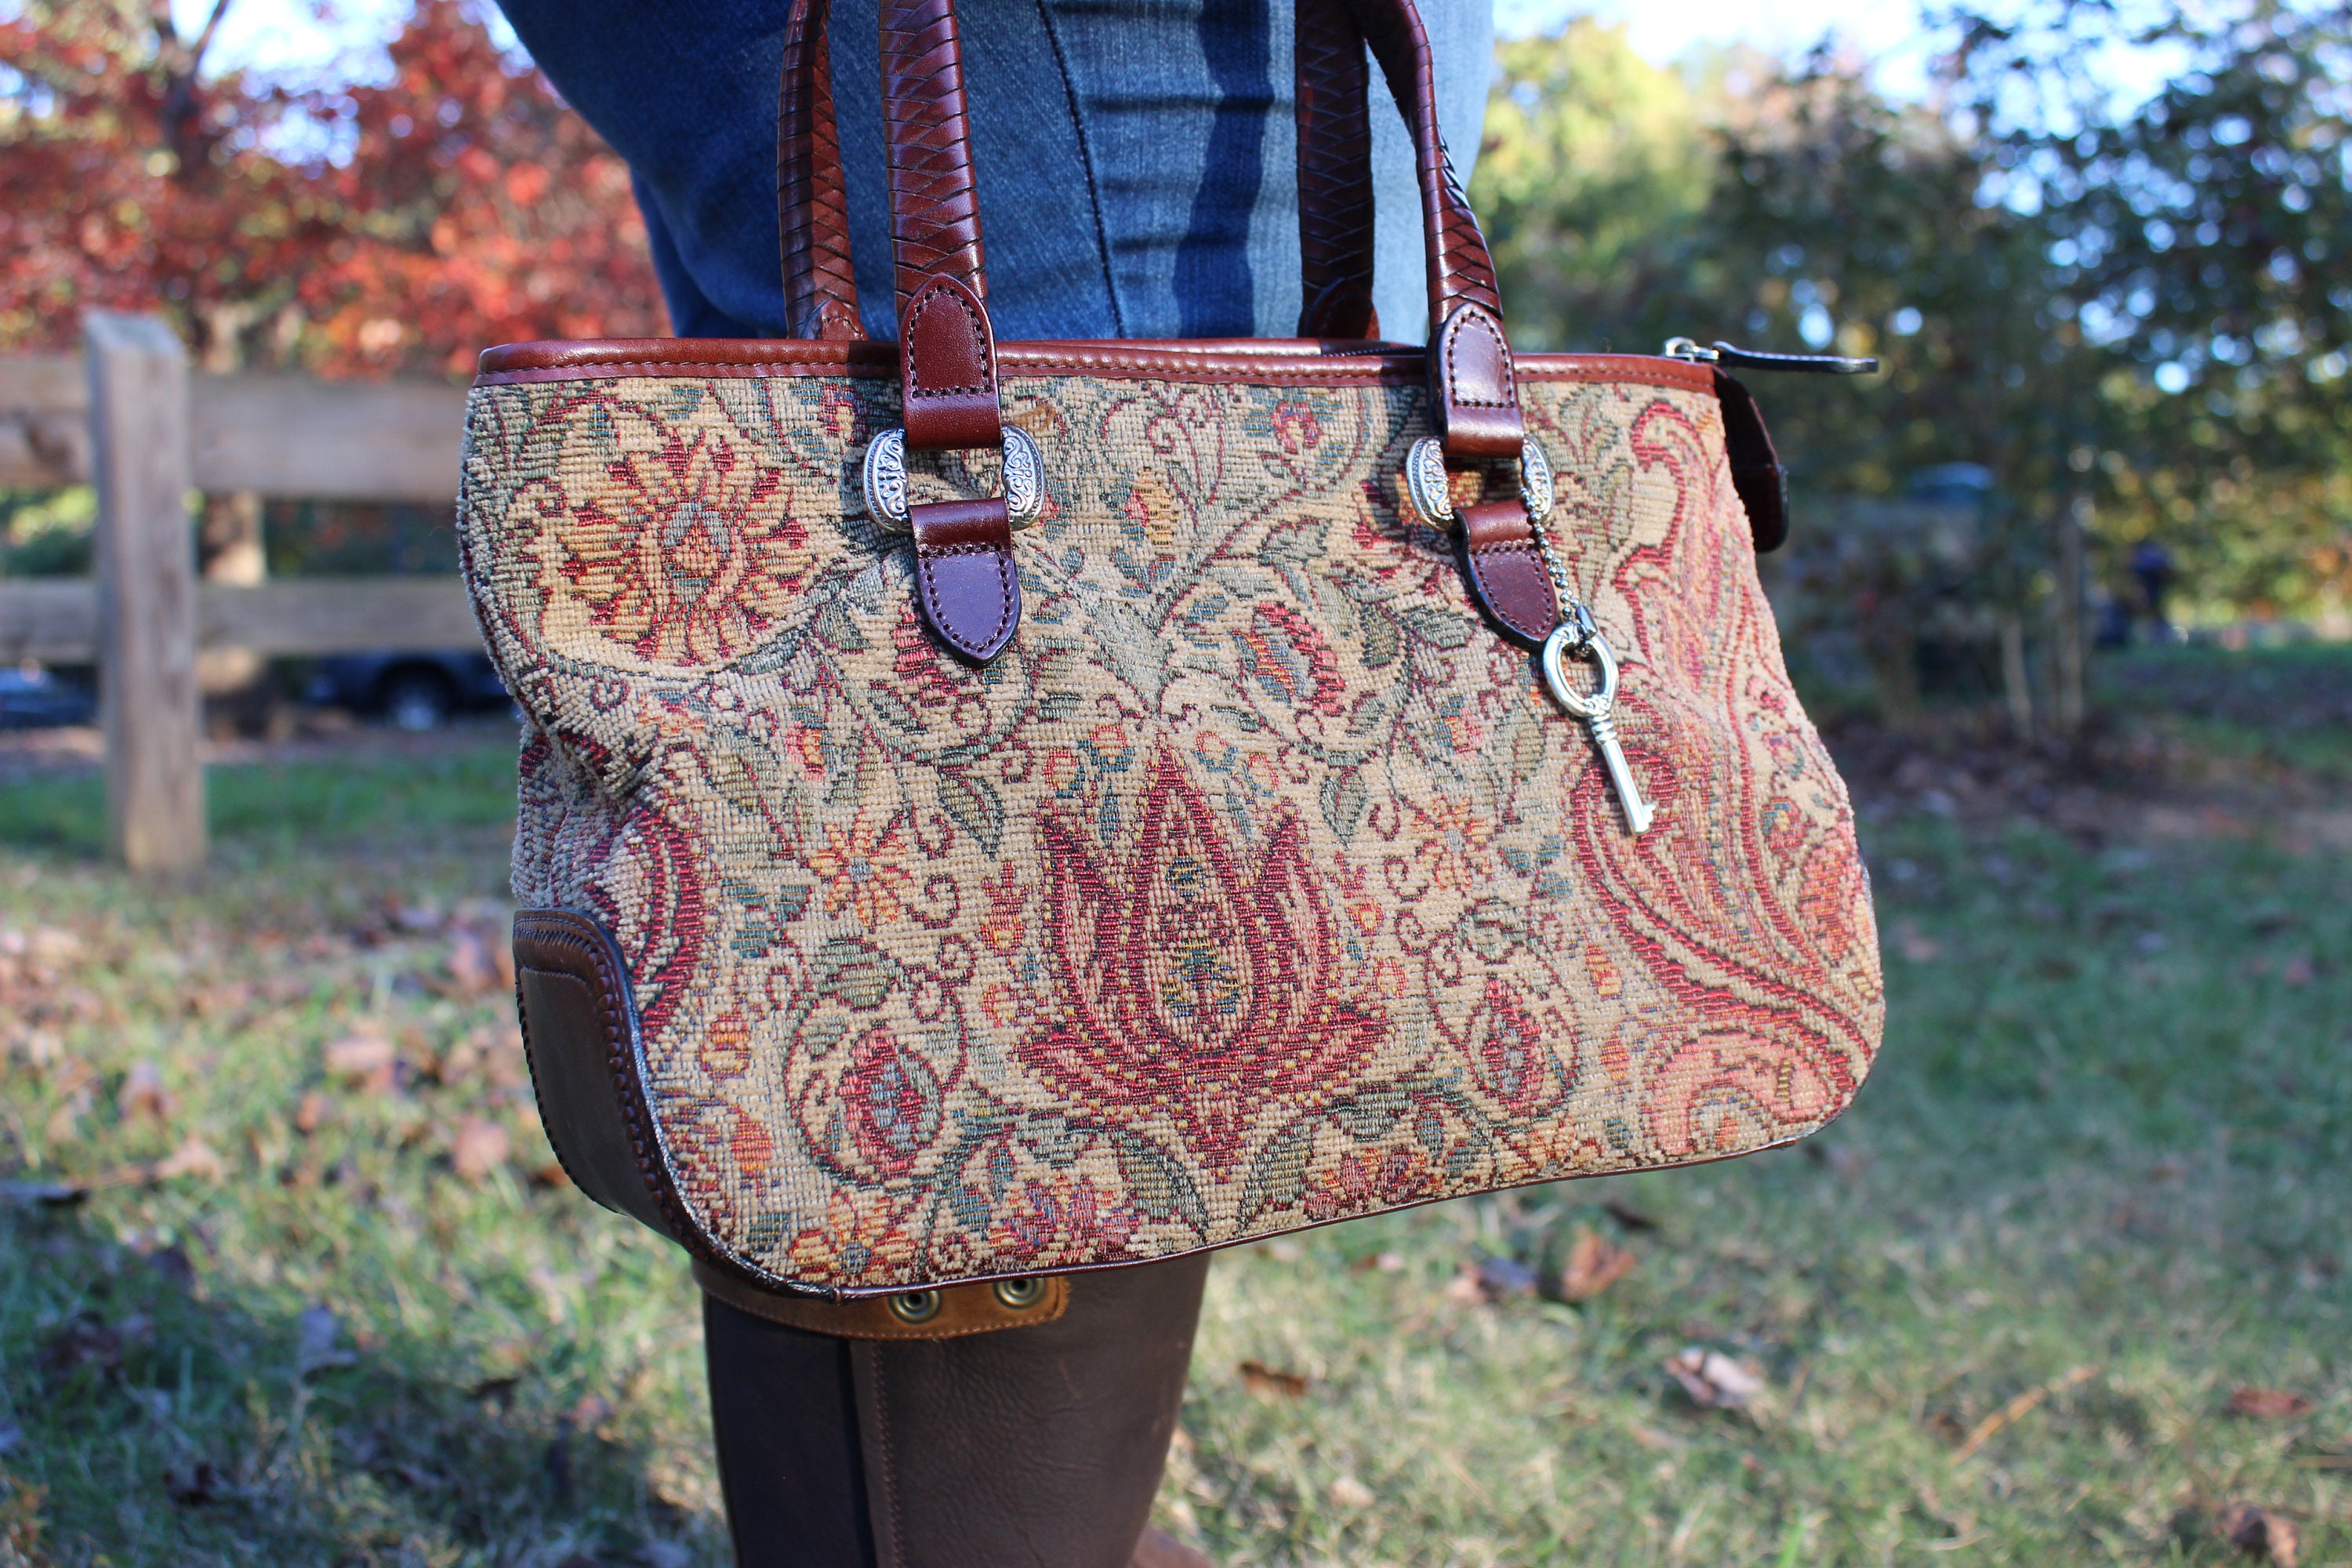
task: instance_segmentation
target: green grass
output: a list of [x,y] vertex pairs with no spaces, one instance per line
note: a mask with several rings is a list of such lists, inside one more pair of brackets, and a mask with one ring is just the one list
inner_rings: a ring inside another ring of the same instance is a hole
[[[1160,1521],[1228,1564],[2213,1563],[2243,1562],[2211,1522],[2234,1502],[2269,1507],[2299,1526],[2305,1564],[2352,1559],[2352,916],[2344,854],[2263,837],[2085,846],[2034,828],[1975,838],[1943,820],[1898,819],[1868,831],[1888,951],[1891,1023],[1884,1060],[1853,1111],[1806,1151],[1454,1204],[1236,1250],[1217,1264]],[[492,744],[439,760],[215,771],[216,868],[193,885],[145,889],[95,864],[85,783],[0,785],[0,928],[26,939],[0,963],[0,1159],[18,1183],[117,1172],[201,1141],[226,1171],[104,1188],[76,1207],[0,1205],[0,1535],[39,1536],[31,1562],[516,1564],[724,1560],[690,1288],[674,1252],[532,1173],[544,1164],[501,994],[451,983],[457,924],[494,931],[501,908],[509,752]],[[1583,1226],[1634,1250],[1634,1272],[1588,1303],[1466,1302],[1445,1289],[1461,1261],[1484,1253],[1555,1261]],[[1663,1369],[1691,1343],[1746,1361],[1768,1385],[1747,1412],[1697,1410]],[[407,1065],[390,1089],[335,1081],[322,1048],[369,1030],[394,1039]],[[2316,1403],[2299,1419],[2252,1420],[2227,1409],[2239,1384],[2297,1390]],[[505,1128],[512,1154],[470,1180],[452,1154],[470,1122]],[[1958,1437],[2024,1394],[2053,1390],[1956,1465]],[[1303,1397],[1252,1393],[1244,1359],[1304,1374]],[[142,1115],[125,1076],[155,1062],[173,1103]],[[1656,1221],[1630,1231],[1604,1203]]]

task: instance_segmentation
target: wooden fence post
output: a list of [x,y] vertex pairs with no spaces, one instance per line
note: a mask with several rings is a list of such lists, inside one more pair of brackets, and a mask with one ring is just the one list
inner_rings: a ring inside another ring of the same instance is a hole
[[189,365],[177,336],[159,318],[93,311],[85,320],[94,479],[99,500],[95,542],[99,576],[100,692],[110,847],[130,869],[151,872],[183,870],[202,863],[205,848],[204,784],[198,755],[200,716],[195,667],[197,611],[193,541],[187,502],[191,474]]

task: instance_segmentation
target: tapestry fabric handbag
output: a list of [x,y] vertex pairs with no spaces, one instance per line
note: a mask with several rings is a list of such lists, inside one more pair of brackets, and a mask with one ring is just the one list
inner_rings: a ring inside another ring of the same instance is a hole
[[[1778,468],[1751,401],[1714,365],[1684,358],[1512,353],[1486,247],[1440,145],[1426,42],[1409,0],[1300,0],[1298,66],[1306,310],[1299,341],[995,342],[991,330],[954,22],[949,0],[883,0],[882,56],[900,340],[863,342],[848,256],[820,3],[800,0],[788,30],[779,163],[793,340],[523,343],[486,353],[468,407],[460,521],[466,574],[492,656],[527,716],[514,868],[519,1000],[546,1131],[578,1186],[688,1247],[707,1280],[845,1298],[1152,1259],[1514,1184],[1711,1160],[1791,1142],[1844,1109],[1876,1050],[1884,1010],[1873,914],[1845,790],[1787,678],[1754,556],[1785,527]],[[1372,342],[1364,40],[1370,43],[1416,142],[1431,290],[1427,349]]]

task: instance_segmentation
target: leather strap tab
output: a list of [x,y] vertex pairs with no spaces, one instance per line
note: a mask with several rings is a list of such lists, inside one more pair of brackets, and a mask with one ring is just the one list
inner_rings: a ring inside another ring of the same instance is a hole
[[1788,479],[1754,398],[1740,382],[1718,370],[1715,374],[1715,384],[1724,419],[1727,451],[1733,485],[1749,519],[1754,547],[1759,554],[1772,552],[1784,542],[1789,531]]
[[1021,596],[1008,513],[1003,497],[982,500],[919,504],[909,509],[916,556],[919,604],[926,621],[954,655],[976,666],[990,662],[1010,644],[1020,620]]
[[992,325],[977,295],[959,279],[942,273],[930,278],[907,306],[900,323],[903,414],[908,448],[916,450],[965,449],[1000,446],[1003,438]]
[[863,339],[852,261],[827,42],[830,0],[794,0],[785,27],[778,102],[777,195],[788,336],[850,342]]
[[1479,607],[1505,638],[1531,650],[1539,647],[1559,622],[1552,583],[1523,506],[1516,500],[1481,501],[1461,509],[1461,546],[1465,573]]
[[886,1341],[936,1341],[1050,1322],[1062,1318],[1069,1304],[1071,1282],[1066,1276],[1053,1276],[1033,1281],[1040,1289],[1034,1300],[1019,1306],[1009,1305],[993,1282],[939,1287],[936,1308],[919,1321],[910,1321],[892,1308],[894,1297],[885,1296],[838,1301],[760,1290],[697,1259],[691,1271],[702,1291],[746,1313],[793,1328],[842,1339]]
[[1465,300],[1456,307],[1433,337],[1430,354],[1431,395],[1447,455],[1451,458],[1510,458],[1518,457],[1525,436],[1510,353],[1498,314],[1474,301]]

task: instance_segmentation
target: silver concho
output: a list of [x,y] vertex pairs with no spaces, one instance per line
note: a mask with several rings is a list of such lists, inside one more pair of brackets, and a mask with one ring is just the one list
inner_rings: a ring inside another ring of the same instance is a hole
[[1438,530],[1450,530],[1457,521],[1450,491],[1443,446],[1438,438],[1429,436],[1415,442],[1407,455],[1404,470],[1408,497],[1413,508],[1426,524]]
[[869,444],[862,466],[863,487],[867,512],[877,526],[885,531],[904,534],[912,530],[905,468],[905,430],[896,426],[875,437]]
[[1555,485],[1553,473],[1546,453],[1537,441],[1530,437],[1523,439],[1520,459],[1520,494],[1523,504],[1532,520],[1539,524],[1550,514],[1555,503]]
[[1002,464],[1002,486],[1011,528],[1024,531],[1037,522],[1043,515],[1045,501],[1042,453],[1034,438],[1024,429],[1009,423],[1003,426]]
[[[906,439],[904,427],[890,428],[872,438],[862,463],[862,483],[867,513],[883,531],[903,535],[912,529],[906,467]],[[1002,447],[1003,486],[1010,526],[1016,530],[1030,528],[1042,518],[1045,503],[1042,453],[1032,436],[1016,426],[1005,425]]]
[[[1430,437],[1417,440],[1409,451],[1404,467],[1407,495],[1416,514],[1432,528],[1450,531],[1459,521],[1450,490],[1443,445],[1437,437]],[[1545,451],[1533,438],[1525,438],[1520,452],[1519,496],[1530,518],[1539,526],[1553,510],[1556,495],[1554,475]]]

